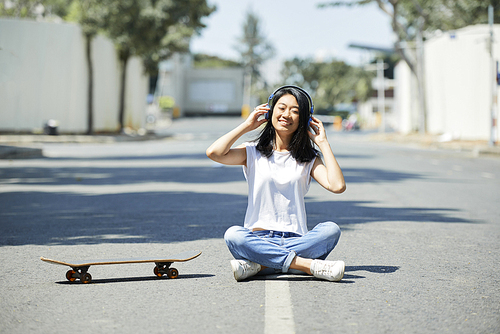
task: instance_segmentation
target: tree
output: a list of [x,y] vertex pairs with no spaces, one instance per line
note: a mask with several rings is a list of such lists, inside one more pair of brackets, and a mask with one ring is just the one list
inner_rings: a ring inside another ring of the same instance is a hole
[[320,4],[319,8],[344,6],[348,7],[366,5],[374,3],[391,18],[391,26],[397,38],[395,45],[396,51],[409,67],[417,81],[418,85],[420,110],[420,122],[419,129],[422,134],[426,131],[426,107],[423,80],[422,53],[422,45],[425,31],[429,32],[437,30],[449,30],[461,28],[472,24],[487,23],[487,6],[491,4],[495,7],[495,21],[500,20],[500,0],[464,0],[460,1],[452,0],[352,0],[350,1],[337,1]]
[[243,66],[238,62],[231,60],[225,59],[215,56],[208,55],[206,54],[198,53],[193,55],[193,64],[195,68],[217,68],[238,67]]
[[114,41],[120,63],[121,71],[119,113],[118,119],[119,131],[123,130],[124,124],[126,77],[126,70],[129,59],[133,56],[139,56],[143,58],[147,72],[156,72],[158,62],[169,57],[174,51],[188,51],[190,37],[205,26],[201,21],[203,17],[210,15],[216,9],[207,5],[206,0],[187,0],[183,1],[161,0],[102,0],[105,10],[103,17],[103,27],[106,34]]
[[46,18],[55,16],[62,17],[66,15],[70,0],[13,0],[7,1],[0,1],[0,17],[31,18],[29,19],[40,18]]
[[80,24],[85,39],[87,68],[88,85],[87,96],[87,134],[89,135],[93,134],[93,64],[91,55],[92,53],[92,41],[98,32],[103,23],[103,9],[100,1],[96,0],[73,0],[68,14],[65,20],[76,22]]
[[241,62],[246,72],[246,76],[247,96],[249,97],[249,92],[254,83],[261,79],[260,66],[274,55],[274,48],[266,39],[261,30],[259,18],[256,14],[249,10],[246,15],[246,18],[243,24],[243,34],[238,40],[239,44],[236,46],[236,50],[241,54]]
[[315,110],[320,113],[329,113],[334,111],[334,106],[340,103],[349,103],[355,101],[364,101],[369,98],[371,91],[371,81],[373,74],[356,67],[351,66],[342,61],[333,60],[328,62],[317,62],[309,58],[305,59],[294,58],[285,62],[282,72],[284,83],[290,85],[297,85],[302,87],[310,93],[314,100],[315,106]]

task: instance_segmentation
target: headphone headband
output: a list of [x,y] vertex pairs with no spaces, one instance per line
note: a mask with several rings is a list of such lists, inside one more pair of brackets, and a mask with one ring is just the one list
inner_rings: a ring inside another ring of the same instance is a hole
[[283,89],[289,88],[293,88],[299,91],[305,95],[308,100],[309,104],[310,115],[314,113],[314,108],[313,101],[309,93],[300,87],[293,85],[285,85],[278,88],[269,96],[268,101],[269,106],[272,100],[272,99],[277,92]]

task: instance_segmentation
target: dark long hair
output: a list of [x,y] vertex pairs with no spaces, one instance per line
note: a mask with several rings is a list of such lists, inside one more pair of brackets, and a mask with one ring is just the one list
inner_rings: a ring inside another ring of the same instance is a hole
[[270,103],[269,120],[257,139],[256,140],[257,144],[256,147],[259,152],[268,158],[273,154],[276,135],[275,129],[271,120],[275,105],[280,98],[285,95],[290,95],[294,96],[298,103],[299,109],[299,126],[293,135],[290,143],[288,149],[294,159],[301,163],[310,162],[317,156],[318,152],[314,147],[312,141],[309,137],[308,132],[308,126],[310,115],[309,99],[302,92],[292,87],[286,87],[276,92]]

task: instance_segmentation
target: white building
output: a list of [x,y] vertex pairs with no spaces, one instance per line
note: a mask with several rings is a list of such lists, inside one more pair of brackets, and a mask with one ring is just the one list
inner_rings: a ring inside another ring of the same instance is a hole
[[[467,140],[490,140],[493,79],[497,69],[491,70],[490,66],[489,39],[489,25],[474,25],[451,32],[440,33],[429,39],[424,44],[425,91],[427,104],[427,129],[430,134],[445,134],[447,138]],[[396,110],[399,120],[397,129],[404,134],[418,129],[418,116],[417,87],[406,64],[400,61],[396,69],[395,76],[397,81],[396,88]],[[500,25],[494,25],[495,42],[493,48],[494,60],[500,59]],[[498,95],[498,86],[494,87]],[[498,133],[498,123],[495,131]]]
[[216,114],[233,115],[237,115],[241,114],[243,102],[244,78],[244,69],[239,67],[229,68],[193,68],[191,56],[187,54],[174,54],[172,58],[160,64],[160,70],[156,92],[156,99],[159,100],[163,97],[167,97],[172,101],[175,117],[190,115],[212,115]]

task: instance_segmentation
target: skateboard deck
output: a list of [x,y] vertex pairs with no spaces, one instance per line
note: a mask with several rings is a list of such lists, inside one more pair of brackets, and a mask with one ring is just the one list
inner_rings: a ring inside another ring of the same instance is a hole
[[185,262],[193,259],[201,255],[201,251],[187,251],[185,252],[166,257],[133,258],[121,259],[94,260],[84,261],[62,261],[50,259],[43,257],[39,258],[43,261],[53,264],[68,266],[72,268],[66,272],[66,279],[72,282],[78,279],[84,283],[91,283],[92,277],[88,271],[89,267],[95,265],[131,264],[134,263],[156,263],[153,271],[156,276],[161,277],[165,274],[170,278],[178,278],[178,269],[170,267],[173,262]]

